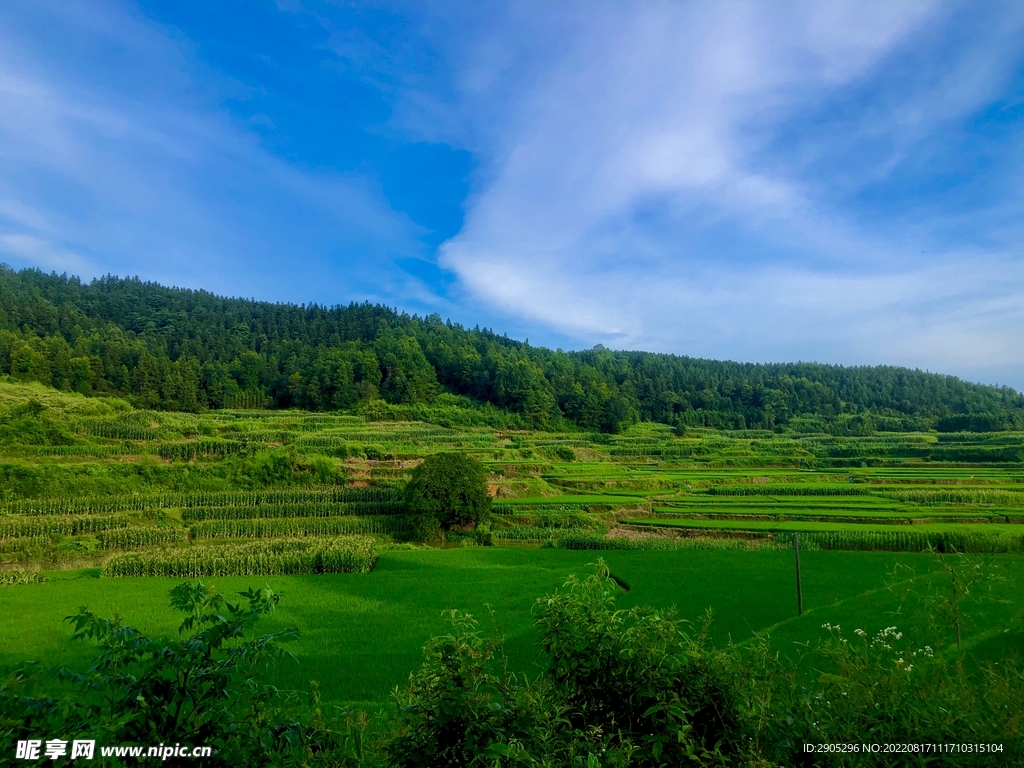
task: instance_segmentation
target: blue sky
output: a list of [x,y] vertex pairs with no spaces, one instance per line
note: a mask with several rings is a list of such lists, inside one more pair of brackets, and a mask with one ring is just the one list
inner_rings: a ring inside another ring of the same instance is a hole
[[333,304],[368,299],[565,348],[611,346],[751,361],[813,360],[847,364],[901,364],[1024,389],[1024,3],[832,2],[457,3],[55,2],[10,0],[0,5],[0,261],[89,277],[110,273],[264,299]]

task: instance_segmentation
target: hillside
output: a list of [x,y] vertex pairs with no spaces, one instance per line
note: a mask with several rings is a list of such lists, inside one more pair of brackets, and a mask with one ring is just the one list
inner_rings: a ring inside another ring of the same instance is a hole
[[804,363],[759,365],[705,360],[673,355],[596,349],[578,352],[555,351],[502,337],[487,329],[469,329],[435,315],[421,318],[369,303],[329,307],[273,303],[220,297],[207,292],[169,288],[135,279],[108,277],[87,283],[73,277],[0,267],[0,373],[83,394],[121,396],[137,407],[184,411],[229,407],[294,408],[322,411],[357,409],[382,400],[396,405],[488,407],[488,420],[503,420],[507,426],[616,432],[637,421],[659,422],[679,427],[763,428],[851,435],[923,429],[989,431],[1024,427],[1024,397],[1014,390],[972,384],[953,377],[894,367],[847,367]]

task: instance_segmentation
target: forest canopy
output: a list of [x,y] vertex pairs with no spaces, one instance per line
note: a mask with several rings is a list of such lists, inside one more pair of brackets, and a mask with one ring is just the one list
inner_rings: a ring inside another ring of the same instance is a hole
[[1009,388],[971,384],[955,377],[890,366],[850,367],[809,363],[749,364],[602,348],[573,352],[536,347],[478,327],[470,329],[435,315],[421,317],[366,303],[343,306],[299,305],[220,297],[205,291],[170,288],[133,278],[104,277],[93,281],[0,265],[0,372],[18,380],[37,381],[66,391],[123,397],[139,408],[191,411],[224,407],[295,408],[323,411],[362,407],[375,401],[403,405],[426,405],[454,395],[516,415],[516,422],[534,428],[616,432],[638,420],[663,422],[683,430],[691,426],[822,431],[851,435],[923,429],[991,431],[1024,427],[1024,396]]

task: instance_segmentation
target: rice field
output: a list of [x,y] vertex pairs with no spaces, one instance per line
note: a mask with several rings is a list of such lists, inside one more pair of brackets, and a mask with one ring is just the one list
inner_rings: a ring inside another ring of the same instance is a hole
[[[535,599],[559,587],[570,573],[586,573],[598,557],[604,557],[619,580],[630,589],[617,596],[621,607],[646,604],[661,608],[676,606],[684,617],[698,623],[708,607],[714,611],[713,636],[720,642],[744,642],[756,632],[770,634],[782,649],[821,635],[824,621],[872,630],[894,624],[915,631],[920,619],[893,617],[899,602],[885,587],[887,575],[896,563],[928,573],[935,569],[929,555],[906,553],[809,551],[802,554],[805,614],[796,616],[791,551],[753,550],[606,552],[474,547],[442,550],[381,551],[373,573],[207,577],[206,581],[227,595],[266,584],[284,594],[279,608],[265,624],[266,632],[297,626],[302,637],[290,647],[299,662],[281,662],[270,672],[273,682],[289,690],[308,687],[309,680],[318,680],[327,699],[338,704],[353,701],[381,705],[422,658],[421,646],[428,638],[447,630],[442,611],[455,607],[478,616],[487,632],[497,627],[505,637],[511,667],[529,674],[538,669],[531,609]],[[0,664],[36,657],[50,664],[79,664],[87,658],[86,648],[71,641],[70,627],[61,620],[84,604],[101,615],[120,613],[125,622],[148,632],[174,634],[179,619],[167,609],[167,593],[180,579],[160,577],[99,578],[96,570],[50,574],[49,582],[0,588],[0,611],[18,620],[5,624]],[[994,604],[969,634],[969,645],[988,655],[1022,642],[1019,615],[1024,607],[1007,582],[1003,586],[1008,602]],[[1000,555],[1012,581],[1020,577],[1024,560]]]

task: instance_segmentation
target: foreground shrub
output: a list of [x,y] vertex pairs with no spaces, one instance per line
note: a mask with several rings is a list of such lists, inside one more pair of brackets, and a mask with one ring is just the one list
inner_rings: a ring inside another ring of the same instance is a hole
[[[712,647],[705,627],[693,633],[674,613],[648,608],[619,609],[614,605],[620,589],[602,564],[600,574],[584,579],[571,578],[563,589],[536,602],[536,622],[548,666],[534,681],[508,674],[499,642],[483,638],[471,617],[452,612],[453,632],[428,643],[425,662],[397,697],[401,716],[381,734],[388,766],[584,766],[588,768],[676,766],[946,766],[1024,765],[1024,668],[1014,659],[972,670],[961,662],[945,663],[930,647],[905,639],[896,627],[855,631],[850,639],[828,624],[824,642],[805,645],[797,658],[781,656],[763,636],[743,646]],[[944,743],[954,740],[998,746],[997,751],[966,753],[805,753],[803,744]]]
[[395,695],[399,710],[394,733],[387,742],[385,749],[389,765],[403,768],[480,766],[532,764],[546,739],[546,725],[557,705],[531,689],[527,681],[510,673],[499,664],[501,645],[497,640],[483,638],[472,616],[449,610],[453,633],[432,639],[424,649],[425,661],[422,667],[411,675],[408,686]]
[[684,630],[684,622],[672,613],[639,606],[628,611],[614,608],[617,590],[606,569],[599,576],[581,580],[570,578],[565,589],[537,602],[537,624],[541,632],[540,645],[549,660],[548,675],[570,704],[571,720],[617,734],[617,746],[630,754],[635,765],[681,764],[692,759],[716,761],[738,754],[741,732],[734,678],[721,657],[709,648],[704,633],[691,638]]
[[[68,619],[74,627],[74,640],[95,642],[98,650],[93,664],[85,673],[61,669],[53,675],[32,664],[0,670],[0,740],[6,749],[18,740],[55,736],[65,739],[93,739],[99,745],[175,744],[212,747],[213,755],[200,762],[209,766],[308,765],[338,742],[335,737],[320,730],[315,716],[302,720],[284,709],[282,692],[260,683],[258,672],[269,663],[291,658],[281,645],[298,637],[294,629],[253,637],[252,628],[278,605],[280,595],[267,588],[241,593],[241,602],[233,603],[200,582],[182,584],[170,591],[172,609],[184,615],[177,640],[149,637],[115,619],[101,618],[84,608]],[[64,687],[59,698],[39,694],[39,688],[55,679]],[[161,765],[196,765],[196,760],[171,759]],[[97,764],[126,764],[101,759],[97,748]],[[37,764],[54,764],[43,759]]]

